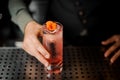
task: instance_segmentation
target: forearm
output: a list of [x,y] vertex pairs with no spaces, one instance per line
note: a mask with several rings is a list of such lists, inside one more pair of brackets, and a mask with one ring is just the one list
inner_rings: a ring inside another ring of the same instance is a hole
[[9,7],[8,5],[9,9],[9,13],[10,11],[12,21],[19,26],[22,32],[24,32],[24,29],[28,22],[32,21],[33,20],[29,13],[28,14],[27,8],[23,1],[24,0],[9,0]]

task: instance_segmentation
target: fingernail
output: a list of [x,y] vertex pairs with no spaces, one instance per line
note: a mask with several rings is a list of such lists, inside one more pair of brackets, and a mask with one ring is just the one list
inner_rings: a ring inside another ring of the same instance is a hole
[[100,43],[105,44],[105,42],[103,41]]
[[110,59],[111,65],[114,61],[111,59],[111,61]]
[[107,57],[106,53],[104,56],[105,57]]
[[47,68],[47,70],[52,70],[52,68],[50,64]]
[[50,65],[47,63],[45,63],[45,67],[48,67]]
[[45,55],[46,59],[47,58],[51,57],[49,55]]

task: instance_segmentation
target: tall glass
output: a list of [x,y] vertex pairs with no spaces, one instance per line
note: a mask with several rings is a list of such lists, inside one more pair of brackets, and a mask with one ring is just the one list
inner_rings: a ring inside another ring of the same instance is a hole
[[46,68],[45,68],[48,73],[55,73],[56,74],[61,72],[62,71],[63,61],[63,28],[62,24],[61,24],[58,22],[52,22],[51,20],[50,24],[44,24],[43,29],[43,45],[50,54],[50,58],[48,59],[47,59],[50,64],[50,66],[49,66]]

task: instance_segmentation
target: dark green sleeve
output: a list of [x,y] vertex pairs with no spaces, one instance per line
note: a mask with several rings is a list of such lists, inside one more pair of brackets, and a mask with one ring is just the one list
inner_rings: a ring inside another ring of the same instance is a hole
[[19,26],[22,31],[23,33],[24,31],[24,29],[28,22],[33,20],[29,13],[28,14],[27,8],[23,1],[24,0],[9,0],[9,7],[8,5],[9,9],[9,13],[10,11],[12,21]]

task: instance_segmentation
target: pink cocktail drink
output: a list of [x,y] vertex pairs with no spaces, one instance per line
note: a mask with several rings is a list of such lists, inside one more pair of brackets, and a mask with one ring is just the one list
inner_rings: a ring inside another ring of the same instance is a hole
[[[53,24],[49,25],[51,27],[50,31],[48,27],[47,29],[47,25],[44,25],[43,30],[43,45],[50,54],[50,59],[47,59],[50,64],[50,66],[46,68],[47,72],[50,73],[60,73],[62,71],[62,67],[63,63],[62,64],[63,60],[63,27],[60,23],[56,22],[53,22],[57,25],[51,25]],[[53,31],[52,27],[55,28]]]

